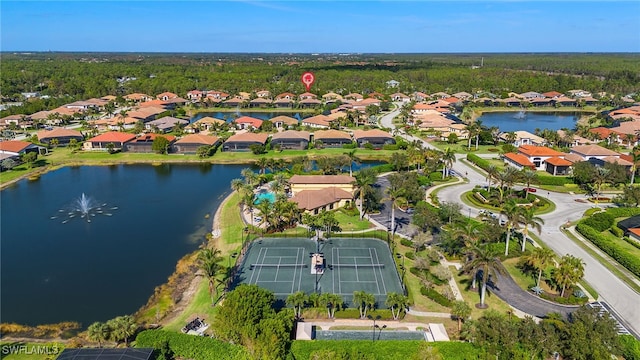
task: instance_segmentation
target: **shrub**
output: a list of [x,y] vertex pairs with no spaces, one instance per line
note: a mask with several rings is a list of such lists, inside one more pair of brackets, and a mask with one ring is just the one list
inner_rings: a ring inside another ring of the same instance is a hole
[[432,182],[435,181],[441,181],[443,180],[442,173],[438,171],[437,172],[433,172],[429,174],[429,178]]
[[476,165],[482,169],[486,171],[488,168],[490,164],[487,160],[483,159],[476,155],[468,152],[467,156],[467,160]]
[[444,296],[433,289],[430,289],[423,287],[420,290],[421,294],[428,297],[428,298],[441,305],[447,307],[451,307],[452,303],[451,301]]
[[[345,308],[335,312],[335,318],[340,319],[360,319],[360,313],[358,309],[354,308]],[[389,309],[369,309],[366,314],[374,317],[381,316],[380,320],[393,320],[393,317]],[[377,304],[377,306],[384,306],[384,304]]]
[[565,305],[585,305],[588,301],[588,297],[577,297],[572,295],[567,298],[558,296],[553,296],[543,292],[540,295],[541,298],[554,302]]
[[413,242],[411,240],[407,239],[404,239],[404,238],[400,240],[401,245],[409,247],[413,247]]
[[619,238],[622,238],[624,235],[624,231],[616,226],[612,226],[609,230],[613,235]]
[[631,239],[627,236],[623,236],[622,238],[624,241],[637,248],[640,249],[640,243],[637,241]]
[[353,149],[357,148],[357,144],[354,142],[350,144],[343,144],[342,147],[344,149]]
[[613,225],[615,218],[607,212],[601,212],[593,215],[592,216],[581,221],[586,225],[600,232],[604,231],[608,229]]
[[640,341],[636,339],[633,335],[620,335],[619,338],[622,350],[622,356],[627,360],[640,360]]
[[187,358],[197,360],[220,359],[244,359],[248,358],[247,351],[242,346],[234,345],[218,340],[207,337],[194,336],[181,333],[159,330],[147,330],[140,333],[136,338],[136,347],[141,348],[152,348],[159,349],[164,343],[168,343],[170,349],[177,357]]
[[537,179],[537,183],[540,185],[557,186],[563,186],[567,184],[572,184],[573,182],[572,178],[557,176],[542,176],[538,175]]
[[398,150],[399,148],[400,147],[396,144],[386,144],[381,148],[384,150]]
[[363,146],[365,149],[369,150],[373,150],[374,148],[373,144],[369,143],[365,143]]
[[411,251],[405,253],[405,257],[411,260],[415,260],[415,256],[413,252]]
[[432,272],[433,275],[440,280],[444,281],[448,281],[451,279],[452,275],[451,273],[446,267],[442,266],[437,266]]
[[576,230],[595,245],[610,256],[635,275],[640,277],[640,260],[618,245],[608,239],[597,230],[585,224],[584,220],[577,223]]

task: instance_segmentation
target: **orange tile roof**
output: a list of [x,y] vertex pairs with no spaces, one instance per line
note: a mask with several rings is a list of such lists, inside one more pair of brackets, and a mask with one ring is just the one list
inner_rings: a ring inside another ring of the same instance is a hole
[[393,138],[390,134],[384,131],[377,129],[373,129],[369,130],[356,130],[353,132],[353,136],[355,139],[366,138]]
[[115,142],[122,143],[130,141],[135,139],[135,135],[127,133],[113,131],[111,132],[107,132],[94,137],[87,141],[94,142]]
[[158,95],[155,97],[159,99],[166,96],[168,99],[177,98],[178,96],[179,95],[169,92],[164,92]]
[[10,141],[1,141],[0,144],[0,150],[3,151],[13,152],[18,153],[33,144],[29,142],[23,141],[12,140]]
[[299,121],[296,119],[292,117],[282,115],[271,118],[270,120],[272,123],[281,122],[288,125],[294,125],[298,124]]
[[228,138],[225,142],[231,142],[235,141],[242,142],[256,142],[264,144],[267,141],[269,134],[265,133],[253,133],[247,132],[245,133],[235,134]]
[[521,153],[529,157],[538,156],[564,156],[565,154],[545,146],[521,145],[518,149],[518,153]]
[[220,139],[219,137],[210,135],[196,134],[190,134],[192,135],[187,135],[176,141],[176,144],[202,144],[211,146],[217,143]]
[[347,133],[342,131],[336,130],[330,129],[332,130],[321,130],[314,132],[314,140],[329,139],[351,139],[351,136]]
[[132,142],[143,142],[154,141],[157,137],[162,137],[166,139],[170,142],[171,142],[175,141],[176,137],[172,135],[159,134],[153,133],[147,133],[149,134],[144,134],[135,138]]
[[635,235],[640,237],[640,228],[632,228],[627,230],[629,231],[629,232]]
[[153,99],[155,100],[151,100],[143,102],[138,105],[141,107],[154,107],[158,106],[163,107],[167,106],[169,103],[163,100],[157,99]]
[[326,126],[328,127],[330,124],[330,119],[328,116],[324,115],[317,115],[302,120],[302,124],[310,124]]
[[340,201],[346,199],[348,200],[353,198],[352,194],[339,188],[332,187],[320,190],[305,190],[301,191],[292,197],[289,201],[295,202],[298,206],[299,209],[306,210],[312,210],[332,204]]
[[449,103],[456,103],[460,101],[461,100],[455,97],[449,97],[444,99],[443,100]]
[[45,138],[68,137],[81,137],[83,136],[81,132],[74,130],[60,127],[56,127],[51,130],[42,130],[37,133],[38,140]]
[[570,166],[573,164],[572,162],[559,157],[553,157],[546,159],[545,162],[555,166]]
[[542,95],[548,98],[558,97],[563,95],[563,94],[556,91],[551,91],[543,93],[542,94]]
[[259,119],[247,116],[243,116],[234,120],[233,122],[239,124],[249,124],[253,127],[258,128],[262,125],[263,121]]
[[506,153],[505,152],[504,157],[522,166],[531,168],[535,168],[535,165],[525,156],[521,154],[511,153]]
[[351,184],[355,179],[354,177],[347,175],[293,175],[288,182],[291,184]]
[[587,156],[619,156],[620,154],[614,151],[605,148],[598,145],[581,145],[579,146],[574,146],[570,149],[572,153],[573,152]]

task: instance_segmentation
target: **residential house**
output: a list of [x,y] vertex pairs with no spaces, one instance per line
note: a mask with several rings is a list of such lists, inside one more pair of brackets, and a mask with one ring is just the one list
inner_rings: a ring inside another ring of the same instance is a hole
[[544,97],[542,98],[535,98],[530,100],[529,102],[532,106],[537,107],[553,106],[555,102],[554,101],[553,99]]
[[251,133],[248,132],[244,133],[237,133],[233,135],[226,140],[223,145],[223,151],[229,151],[233,152],[240,151],[251,151],[250,147],[253,145],[266,145],[269,135],[265,133]]
[[166,116],[159,119],[148,122],[145,124],[145,128],[150,131],[154,131],[156,128],[160,131],[164,133],[172,131],[176,126],[183,126],[189,124],[189,120],[180,119],[168,116]]
[[272,103],[275,108],[291,108],[295,105],[295,101],[289,98],[281,98],[273,101]]
[[308,99],[300,100],[298,103],[299,106],[303,108],[316,108],[321,106],[323,102],[317,99],[312,99],[306,98]]
[[294,100],[296,99],[296,95],[292,93],[288,92],[284,92],[286,93],[282,93],[276,96],[275,100],[279,100],[283,99],[290,100]]
[[30,116],[21,114],[16,114],[14,115],[9,115],[1,119],[0,120],[0,126],[4,127],[7,126],[14,125],[18,128],[23,129],[27,129],[33,126],[33,123]]
[[504,162],[508,165],[516,168],[520,170],[527,168],[535,171],[535,166],[525,155],[518,153],[509,152],[504,154],[503,157]]
[[210,135],[198,134],[189,134],[174,142],[172,146],[172,152],[180,154],[196,154],[199,148],[204,146],[209,147],[215,147],[221,144],[221,140],[219,137]]
[[268,107],[272,105],[272,101],[271,100],[266,98],[259,97],[249,101],[249,107],[254,107],[263,108]]
[[523,104],[523,100],[515,97],[510,97],[508,98],[495,100],[499,103],[500,103],[505,106],[510,107],[518,107],[522,105]]
[[524,145],[532,145],[541,146],[546,144],[546,140],[543,138],[529,132],[525,131],[517,131],[510,133],[501,133],[499,137],[502,141],[509,142],[511,134],[513,134],[515,139],[510,143],[517,147]]
[[390,95],[391,100],[395,102],[400,102],[407,103],[411,101],[411,98],[408,96],[402,93],[395,93]]
[[456,97],[450,96],[452,97],[449,97],[442,100],[450,105],[452,105],[463,102],[462,101],[462,100]]
[[295,126],[299,124],[299,121],[295,118],[287,116],[282,115],[271,118],[270,120],[276,128],[281,129],[287,129],[287,128]]
[[149,133],[138,136],[134,139],[124,144],[122,151],[138,153],[154,153],[153,146],[152,146],[155,139],[159,137],[162,137],[168,140],[169,144],[168,143],[167,153],[171,149],[171,145],[176,141],[176,137],[172,135],[157,134],[153,133]]
[[323,101],[326,103],[328,103],[337,101],[341,100],[340,101],[344,98],[342,96],[338,94],[333,92],[330,92],[323,95],[322,96]]
[[593,95],[589,92],[581,89],[576,89],[574,90],[569,90],[568,92],[569,96],[576,98],[590,97]]
[[462,91],[464,92],[459,92],[452,94],[452,98],[453,97],[460,99],[462,101],[467,101],[472,99],[473,97],[473,95],[467,92]]
[[580,156],[583,161],[588,161],[593,164],[599,166],[603,166],[605,162],[616,164],[630,168],[633,164],[629,161],[621,158],[621,154],[597,145],[586,145],[582,146],[575,146],[570,149],[570,153]]
[[299,101],[311,99],[317,99],[318,97],[317,95],[309,92],[306,92],[299,95],[298,98]]
[[355,130],[353,133],[353,138],[357,143],[358,147],[363,147],[367,144],[371,144],[375,149],[381,149],[384,145],[391,144],[395,144],[395,139],[388,133],[384,131],[377,129],[370,130]]
[[566,159],[566,157],[553,157],[545,160],[546,166],[546,171],[554,176],[559,175],[568,175],[570,174],[573,163],[572,161]]
[[563,158],[566,154],[555,150],[545,146],[525,145],[521,145],[518,149],[518,153],[526,156],[529,161],[534,164],[536,170],[543,170],[547,169],[546,161],[551,158]]
[[444,130],[440,130],[441,132],[440,137],[441,141],[447,141],[451,134],[455,134],[458,140],[464,140],[469,138],[469,132],[466,125],[462,123],[452,123]]
[[351,136],[347,133],[342,131],[336,130],[319,130],[313,133],[313,141],[317,143],[320,142],[322,143],[322,147],[333,148],[339,148],[346,144],[351,144],[352,142]]
[[157,95],[156,98],[159,100],[167,101],[171,99],[178,98],[178,95],[170,92],[164,92],[162,93]]
[[376,93],[375,91],[368,94],[368,98],[376,99],[379,100],[383,100],[385,96],[384,95],[384,94],[377,92]]
[[452,96],[444,92],[437,92],[430,95],[430,98],[435,99],[444,99]]
[[575,106],[577,103],[578,102],[574,99],[568,97],[562,96],[555,99],[554,100],[554,104],[560,106]]
[[537,92],[531,91],[523,93],[520,94],[520,95],[523,99],[528,100],[540,99],[544,99],[546,97],[542,94]]
[[422,92],[414,92],[411,97],[414,101],[418,102],[422,102],[430,98],[430,95],[427,94]]
[[42,130],[37,133],[38,141],[45,144],[51,144],[52,141],[55,140],[59,146],[65,146],[69,144],[72,139],[75,139],[78,144],[79,144],[83,141],[84,137],[81,132],[75,130],[57,127],[50,130]]
[[166,110],[172,108],[171,104],[167,101],[159,99],[153,99],[151,100],[145,101],[138,104],[138,108],[151,107],[162,108]]
[[212,99],[215,102],[226,100],[229,96],[230,95],[226,93],[221,91],[217,91],[213,90],[215,91],[207,91],[206,96],[208,99]]
[[397,81],[392,79],[386,82],[386,86],[389,88],[396,88],[398,87],[400,83]]
[[83,148],[85,150],[100,150],[104,151],[109,149],[109,144],[113,144],[113,150],[121,150],[124,148],[124,144],[135,139],[135,135],[132,134],[114,131],[110,131],[96,136],[85,141]]
[[132,101],[138,103],[150,100],[152,99],[152,97],[148,95],[141,93],[133,93],[131,94],[125,95],[123,98],[126,100]]
[[197,133],[204,130],[209,132],[221,127],[227,123],[225,120],[211,117],[204,117],[190,124],[185,127],[185,131],[189,133]]
[[292,149],[301,150],[308,149],[311,135],[308,131],[304,131],[287,130],[272,135],[271,140],[271,144],[272,148],[279,144],[281,149]]
[[238,129],[243,129],[247,130],[254,129],[259,129],[263,122],[264,121],[259,119],[248,116],[242,116],[232,121]]
[[256,92],[256,96],[259,98],[263,98],[267,99],[271,97],[271,95],[270,91],[266,90],[261,90]]
[[545,98],[556,99],[562,96],[564,96],[565,95],[561,93],[556,91],[551,91],[543,93],[542,94]]
[[233,97],[226,100],[222,101],[223,106],[228,107],[239,107],[243,104],[244,100],[241,98],[237,97]]
[[562,142],[567,142],[569,147],[573,146],[582,145],[586,145],[591,144],[592,141],[576,134],[573,134],[571,138],[571,142],[567,141],[567,133],[563,130],[557,130],[557,133]]
[[355,178],[347,175],[294,175],[289,179],[290,189],[292,196],[291,201],[297,203],[299,208],[309,213],[317,214],[323,210],[329,210],[341,207],[346,205],[352,201],[354,192],[354,184]]
[[206,94],[202,91],[198,90],[192,90],[188,92],[187,93],[187,98],[190,100],[195,102],[201,100],[205,95]]
[[328,129],[330,126],[331,119],[328,116],[324,115],[317,115],[307,118],[306,118],[301,121],[301,125],[306,126],[313,128]]
[[347,100],[360,101],[364,99],[363,95],[362,95],[358,93],[351,93],[346,95],[345,94],[344,99]]
[[372,105],[380,107],[381,101],[377,99],[373,98],[366,98],[368,99],[363,99],[363,100],[352,103],[352,109],[357,110],[364,112],[368,106]]
[[6,157],[18,158],[22,155],[31,152],[40,153],[41,149],[45,149],[30,142],[14,140],[10,140],[8,141],[0,141],[0,154],[8,155]]

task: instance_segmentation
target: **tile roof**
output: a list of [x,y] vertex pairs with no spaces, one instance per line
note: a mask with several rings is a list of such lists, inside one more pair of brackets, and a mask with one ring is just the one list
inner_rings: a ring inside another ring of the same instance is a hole
[[220,139],[219,137],[215,136],[199,134],[191,134],[183,137],[176,142],[176,144],[201,144],[210,146],[216,144]]
[[287,130],[287,131],[280,132],[272,135],[272,141],[274,140],[285,139],[303,139],[307,141],[311,140],[310,139],[310,133],[306,131]]
[[50,138],[63,137],[83,137],[82,133],[78,131],[70,129],[60,127],[56,127],[51,130],[42,130],[37,133],[38,139]]
[[176,137],[172,135],[159,134],[153,133],[147,133],[149,134],[144,134],[136,137],[135,139],[131,141],[132,143],[141,142],[150,142],[154,141],[157,137],[162,137],[168,140],[170,143],[176,140]]
[[609,163],[616,164],[624,166],[632,166],[633,164],[632,162],[628,161],[617,156],[606,156],[608,157],[604,157],[602,160]]
[[355,179],[354,177],[347,175],[293,175],[289,180],[289,184],[351,184]]
[[242,116],[232,121],[237,124],[249,124],[255,128],[259,128],[262,124],[263,122],[264,121],[259,119],[248,116]]
[[161,99],[159,98],[167,97],[168,99],[177,98],[178,96],[179,95],[169,92],[164,92],[162,93],[157,95],[156,98]]
[[281,115],[279,116],[274,117],[270,119],[269,119],[272,123],[281,122],[287,125],[295,125],[299,123],[300,122],[296,119],[292,117]]
[[637,236],[640,236],[640,228],[632,228],[627,230],[629,231],[629,232]]
[[5,151],[18,153],[21,151],[34,144],[24,141],[13,140],[9,140],[11,141],[1,141],[0,144],[0,151]]
[[319,125],[328,127],[330,124],[330,119],[328,116],[324,115],[317,115],[302,120],[302,124],[308,124]]
[[319,130],[315,132],[314,133],[314,140],[329,139],[351,139],[351,136],[347,133],[342,131],[336,130],[330,129],[332,130]]
[[584,160],[580,155],[572,153],[571,153],[564,155],[564,159],[573,163],[584,161]]
[[555,166],[570,166],[573,164],[572,162],[559,157],[553,157],[546,159],[545,162]]
[[581,145],[577,146],[573,146],[570,150],[571,152],[586,156],[619,156],[620,154],[614,151],[610,150],[598,145]]
[[548,92],[542,93],[542,95],[548,98],[551,98],[563,96],[563,94],[559,92],[555,91],[550,91]]
[[96,136],[88,140],[90,142],[117,142],[122,143],[130,141],[135,139],[135,135],[131,134],[114,131],[110,131],[112,132],[107,132]]
[[511,153],[506,153],[505,152],[504,157],[522,166],[533,168],[535,168],[535,165],[525,156],[521,154]]
[[353,195],[347,191],[334,187],[331,187],[320,190],[304,190],[299,192],[290,199],[290,201],[295,202],[298,206],[299,209],[306,210],[312,210],[332,204],[345,199],[352,199]]
[[225,142],[255,142],[265,144],[268,138],[269,134],[265,133],[253,133],[248,132],[244,133],[237,133],[228,138]]
[[208,124],[214,124],[212,123],[221,124],[225,124],[226,122],[225,120],[216,118],[210,117],[207,116],[199,119],[196,121],[194,122],[197,124],[201,123]]
[[392,139],[393,137],[388,133],[384,131],[377,129],[372,129],[370,130],[354,130],[353,135],[354,139],[367,138],[388,138]]
[[522,145],[518,148],[518,152],[523,154],[529,157],[538,156],[564,156],[565,153],[560,152],[545,146]]

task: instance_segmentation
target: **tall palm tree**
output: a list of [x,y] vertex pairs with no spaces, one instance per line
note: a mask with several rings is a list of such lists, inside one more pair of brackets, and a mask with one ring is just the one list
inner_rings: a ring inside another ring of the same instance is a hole
[[241,179],[233,179],[231,182],[231,187],[233,191],[235,191],[240,192],[240,191],[245,184],[243,180]]
[[525,193],[525,200],[528,196],[529,190],[531,184],[537,182],[538,177],[536,172],[531,170],[527,168],[524,168],[519,175],[520,179],[526,184]]
[[269,229],[275,225],[273,222],[274,209],[274,205],[269,201],[262,201],[254,206],[259,211],[262,218],[259,225],[265,224],[267,229]]
[[399,293],[392,292],[387,294],[387,298],[385,304],[391,311],[393,319],[396,320],[399,318],[400,314],[407,306],[409,301],[407,296]]
[[473,245],[478,243],[481,233],[481,224],[477,222],[467,222],[466,225],[456,228],[453,233],[454,236],[462,239],[466,247],[470,247]]
[[488,187],[491,188],[493,180],[497,178],[497,177],[499,173],[498,167],[493,164],[491,164],[487,167],[486,172],[486,178],[488,182]]
[[505,188],[506,187],[510,189],[517,179],[519,172],[516,168],[509,166],[502,171],[498,173],[497,178],[499,185],[498,189],[500,193],[499,201],[502,202],[503,200]]
[[125,346],[128,347],[128,339],[136,333],[138,326],[132,316],[127,315],[125,316],[120,316],[110,320],[107,322],[107,326],[111,329],[111,337],[114,341],[118,342],[124,340],[125,342]]
[[553,277],[555,281],[562,288],[560,296],[563,297],[566,288],[578,282],[584,275],[584,263],[581,259],[569,254],[565,254],[561,259],[557,268],[554,270]]
[[252,170],[250,168],[246,168],[242,170],[241,169],[241,174],[244,179],[246,184],[253,186],[255,186],[256,183],[258,178],[257,174]]
[[444,151],[441,156],[441,158],[444,164],[443,173],[442,178],[443,176],[443,179],[450,174],[450,170],[452,169],[453,164],[456,160],[455,154],[454,150],[448,147],[444,150]]
[[307,295],[303,291],[299,291],[289,295],[286,300],[286,303],[294,308],[294,313],[297,318],[301,318],[301,312],[308,300]]
[[596,171],[593,175],[593,181],[596,186],[596,195],[595,204],[597,207],[601,192],[602,186],[606,183],[612,182],[609,178],[610,170],[602,167],[596,167]]
[[635,176],[636,175],[638,162],[640,162],[640,148],[636,145],[632,150],[629,155],[632,157],[632,165],[630,170],[631,172],[631,179],[630,184],[632,185],[634,184]]
[[355,155],[357,150],[358,149],[353,149],[353,150],[343,154],[348,157],[349,161],[349,175],[352,176],[353,176],[353,163],[358,164],[360,163],[360,159]]
[[555,254],[551,249],[547,248],[537,247],[528,255],[524,259],[526,263],[538,270],[538,275],[536,285],[536,287],[539,287],[542,273],[549,265],[553,263]]
[[354,182],[351,184],[355,186],[355,191],[354,195],[359,197],[360,203],[359,205],[360,209],[360,219],[363,219],[366,211],[365,204],[365,199],[367,195],[373,193],[374,189],[373,185],[375,184],[376,180],[376,172],[371,168],[362,169],[356,174]]
[[375,305],[375,295],[371,294],[364,291],[354,291],[353,296],[353,304],[356,305],[359,310],[361,319],[366,318],[366,314],[368,310],[373,308]]
[[393,174],[389,176],[389,186],[385,191],[387,196],[386,200],[389,200],[391,203],[391,230],[393,235],[395,231],[395,208],[401,203],[405,203],[404,193],[405,195],[405,189],[401,187],[401,181],[400,174]]
[[220,250],[215,248],[207,248],[200,250],[197,256],[198,267],[204,272],[208,280],[209,291],[211,298],[213,304],[215,300],[218,296],[218,276],[223,273],[224,269],[220,263],[222,259]]
[[249,211],[251,218],[251,223],[253,226],[253,210],[256,204],[256,196],[254,192],[253,192],[251,188],[243,187],[241,193],[241,204]]
[[105,323],[99,322],[95,322],[89,326],[87,330],[87,337],[92,341],[96,341],[99,343],[99,347],[102,348],[102,343],[110,338],[110,328]]
[[255,163],[259,168],[260,170],[260,174],[265,174],[265,171],[266,169],[269,165],[270,159],[268,159],[265,157],[261,157],[257,159]]
[[474,244],[470,249],[470,258],[463,267],[463,271],[470,274],[475,278],[480,271],[481,275],[481,285],[480,302],[476,307],[485,308],[486,285],[491,275],[495,284],[497,273],[504,273],[504,269],[498,257],[498,253],[496,249],[490,247],[485,244],[480,246]]
[[535,207],[523,207],[521,215],[521,220],[524,225],[523,232],[522,249],[520,250],[524,253],[529,231],[529,226],[536,230],[540,235],[541,231],[541,228],[544,223],[543,219],[535,215]]
[[319,296],[318,300],[320,307],[327,308],[327,315],[329,319],[334,318],[335,312],[337,309],[341,308],[343,304],[343,300],[341,295],[332,293],[324,293]]
[[513,228],[517,229],[522,218],[522,207],[518,206],[515,201],[511,200],[503,204],[503,206],[501,209],[501,214],[505,215],[506,219],[506,224],[507,230],[506,237],[505,256],[508,256],[510,238]]

